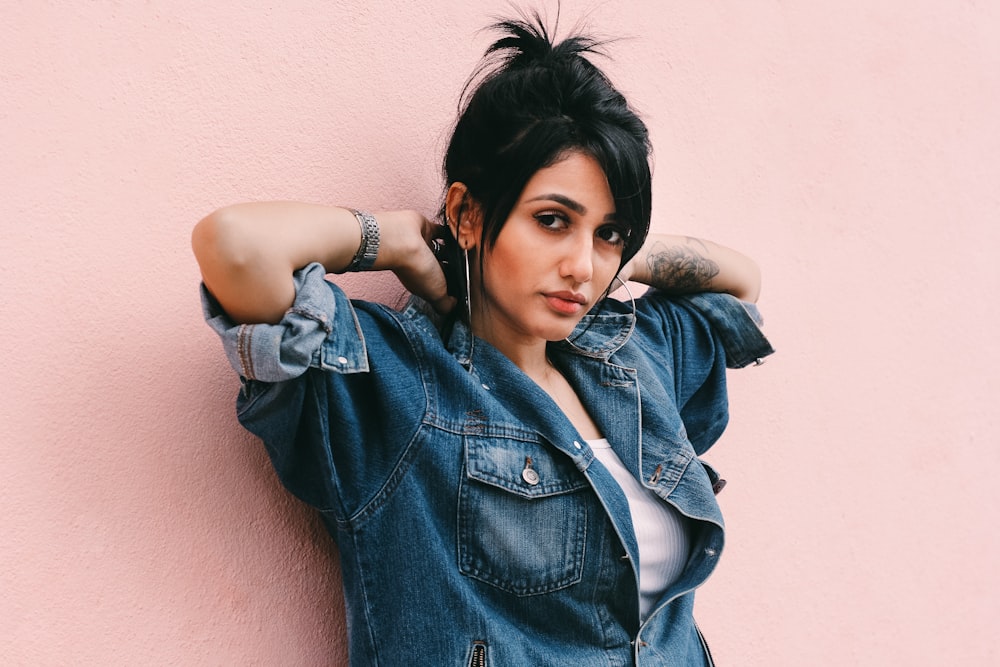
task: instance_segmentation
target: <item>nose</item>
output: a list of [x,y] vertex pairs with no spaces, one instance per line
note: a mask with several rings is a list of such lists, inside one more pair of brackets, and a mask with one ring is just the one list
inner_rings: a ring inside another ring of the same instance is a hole
[[565,278],[569,278],[578,284],[589,282],[593,277],[594,264],[593,259],[593,240],[587,234],[579,234],[567,244],[566,252],[560,264],[560,275]]

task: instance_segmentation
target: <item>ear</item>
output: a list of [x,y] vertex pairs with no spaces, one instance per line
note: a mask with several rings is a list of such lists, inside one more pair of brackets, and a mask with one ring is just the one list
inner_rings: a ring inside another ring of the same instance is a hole
[[460,247],[464,249],[472,249],[477,245],[481,237],[481,223],[480,208],[464,183],[454,182],[448,188],[445,204],[446,221]]

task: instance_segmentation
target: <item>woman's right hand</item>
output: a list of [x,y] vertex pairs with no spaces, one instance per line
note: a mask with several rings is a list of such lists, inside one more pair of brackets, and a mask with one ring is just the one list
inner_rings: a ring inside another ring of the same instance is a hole
[[381,238],[379,252],[373,270],[392,270],[407,289],[426,301],[440,313],[447,314],[456,304],[455,298],[448,295],[445,276],[437,259],[432,250],[433,242],[448,233],[447,228],[428,219],[416,211],[391,211],[374,213],[379,225]]

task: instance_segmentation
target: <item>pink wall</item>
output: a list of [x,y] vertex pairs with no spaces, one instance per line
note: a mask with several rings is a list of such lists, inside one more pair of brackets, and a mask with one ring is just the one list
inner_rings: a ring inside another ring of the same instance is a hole
[[[311,665],[340,662],[344,645],[335,554],[313,517],[280,490],[259,445],[237,427],[232,408],[237,383],[197,308],[197,269],[187,239],[196,219],[221,204],[253,198],[291,198],[433,211],[439,194],[437,167],[457,93],[488,37],[474,34],[503,3],[301,0],[245,10],[242,2],[8,2],[0,28],[0,333],[5,381],[0,389],[0,653],[8,665],[219,664]],[[749,251],[765,268],[763,306],[779,354],[763,367],[733,375],[734,423],[711,458],[731,482],[721,498],[731,528],[726,557],[699,599],[699,617],[722,664],[751,666],[998,664],[1000,599],[997,470],[1000,466],[998,313],[1000,217],[1000,3],[967,1],[810,2],[563,1],[566,26],[587,10],[604,33],[631,37],[614,45],[613,74],[650,121],[657,150],[656,227],[711,237]]]

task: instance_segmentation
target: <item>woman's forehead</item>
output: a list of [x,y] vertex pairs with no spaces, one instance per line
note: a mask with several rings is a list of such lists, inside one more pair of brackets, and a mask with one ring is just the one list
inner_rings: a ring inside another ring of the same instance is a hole
[[519,203],[524,204],[542,201],[558,203],[582,215],[592,212],[603,216],[614,212],[615,206],[606,175],[597,161],[586,153],[572,152],[562,159],[537,171],[528,181],[519,199]]

